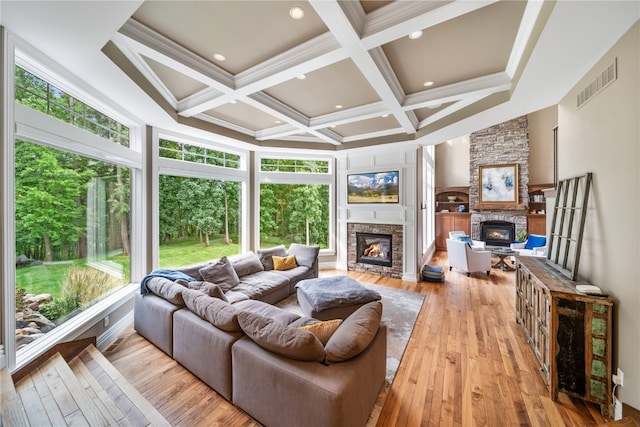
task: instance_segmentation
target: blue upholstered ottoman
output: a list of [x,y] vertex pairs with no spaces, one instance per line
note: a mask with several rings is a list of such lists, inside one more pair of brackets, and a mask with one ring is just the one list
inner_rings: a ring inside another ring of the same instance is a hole
[[307,316],[321,320],[342,319],[347,317],[360,307],[369,302],[382,299],[377,292],[362,285],[357,281],[347,276],[330,276],[303,280],[296,285],[297,293],[297,299],[303,313]]

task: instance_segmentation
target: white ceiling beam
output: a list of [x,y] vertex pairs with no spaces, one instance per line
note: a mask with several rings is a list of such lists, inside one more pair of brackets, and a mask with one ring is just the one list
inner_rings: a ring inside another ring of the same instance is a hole
[[339,125],[355,122],[372,118],[379,117],[384,114],[388,114],[388,110],[383,102],[377,102],[375,103],[369,104],[323,115],[312,118],[309,123],[309,127],[314,129],[325,128],[330,126]]
[[362,37],[362,45],[367,49],[383,45],[392,41],[406,36],[414,31],[423,30],[487,6],[498,0],[484,0],[482,1],[395,1],[368,14]]
[[403,128],[396,128],[395,129],[391,129],[374,132],[369,133],[365,134],[360,134],[356,136],[347,137],[343,138],[343,143],[353,142],[365,139],[369,139],[405,133]]
[[513,78],[519,65],[524,55],[527,44],[533,33],[535,26],[535,24],[542,10],[544,2],[542,1],[528,1],[516,36],[506,68],[506,72],[509,77]]
[[193,79],[215,88],[223,92],[234,88],[235,83],[232,75],[214,64],[204,59],[167,38],[130,18],[113,37],[112,41],[126,44],[140,54],[148,57]]
[[357,32],[337,1],[315,0],[309,0],[312,6],[343,47],[349,52],[349,56],[387,106],[390,113],[394,115],[407,134],[415,133],[416,127],[402,109],[394,91],[389,86],[385,78],[368,52],[363,47]]
[[410,110],[434,106],[434,105],[456,101],[469,97],[474,98],[487,96],[493,93],[500,92],[511,88],[512,82],[508,75],[504,72],[500,72],[456,83],[437,88],[426,90],[406,96],[403,102],[403,109]]
[[443,118],[460,110],[482,99],[489,95],[465,98],[431,115],[423,120],[419,124],[419,129],[420,129]]

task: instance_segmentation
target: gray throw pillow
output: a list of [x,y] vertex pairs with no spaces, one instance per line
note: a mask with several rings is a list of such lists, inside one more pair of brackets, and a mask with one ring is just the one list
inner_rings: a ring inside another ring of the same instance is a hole
[[382,305],[380,301],[373,301],[361,307],[348,317],[342,323],[328,341],[325,347],[325,352],[326,356],[325,361],[329,363],[345,361],[350,359],[358,355],[367,348],[377,333],[379,328],[382,312]]
[[208,265],[198,270],[205,281],[219,285],[223,292],[226,292],[236,286],[240,281],[238,276],[229,259],[225,255],[216,262]]
[[182,294],[186,288],[183,286],[163,277],[152,277],[146,281],[147,288],[154,294],[176,305],[183,306],[185,305]]
[[321,362],[324,358],[324,350],[322,344],[311,332],[296,328],[289,327],[276,322],[272,319],[249,312],[239,312],[238,319],[243,331],[257,344],[264,349],[284,357],[297,360]]
[[262,264],[263,264],[264,270],[268,271],[274,269],[273,261],[272,257],[275,256],[285,257],[288,254],[284,245],[280,245],[275,247],[264,249],[257,250],[257,254]]
[[264,268],[260,260],[256,254],[251,251],[247,252],[247,253],[237,256],[232,257],[231,260],[232,265],[236,272],[238,277],[243,277],[257,272],[264,271]]
[[295,255],[296,262],[298,266],[304,266],[310,268],[312,268],[318,257],[319,251],[319,246],[309,246],[300,244],[292,243],[289,248],[287,255]]
[[242,331],[238,322],[238,310],[232,305],[220,299],[209,296],[199,291],[191,289],[184,289],[183,294],[184,302],[188,309],[203,319],[209,322],[220,329],[229,332],[237,332]]
[[202,292],[211,297],[217,298],[227,302],[227,299],[219,285],[212,283],[204,281],[193,281],[191,282],[187,282],[186,286],[190,289],[198,290],[198,291]]

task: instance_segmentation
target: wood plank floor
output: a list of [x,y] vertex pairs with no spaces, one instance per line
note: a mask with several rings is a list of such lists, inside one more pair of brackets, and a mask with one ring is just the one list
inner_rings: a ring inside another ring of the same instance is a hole
[[[593,426],[605,423],[596,405],[588,404],[561,393],[558,402],[551,401],[533,356],[515,320],[514,303],[514,273],[493,269],[491,275],[473,274],[470,278],[460,272],[446,272],[445,284],[421,282],[417,283],[360,273],[337,271],[321,271],[321,275],[346,274],[358,280],[425,294],[425,301],[396,376],[380,413],[377,426]],[[253,426],[258,424],[213,391],[174,361],[130,329],[117,338],[103,353],[123,375],[173,426]],[[437,252],[431,263],[441,265],[448,271],[446,252]]]

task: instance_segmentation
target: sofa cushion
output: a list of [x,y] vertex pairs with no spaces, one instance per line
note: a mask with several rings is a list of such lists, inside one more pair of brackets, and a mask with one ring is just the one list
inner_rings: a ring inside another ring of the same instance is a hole
[[241,277],[256,273],[265,270],[260,260],[254,252],[250,251],[244,254],[232,257],[231,260],[232,265],[237,274],[238,277]]
[[261,297],[270,293],[282,287],[287,288],[287,293],[288,295],[289,280],[288,278],[274,271],[263,271],[256,273],[241,277],[240,283],[232,291],[244,293],[246,295],[251,299],[261,299]]
[[192,282],[185,282],[188,288],[200,291],[211,297],[217,298],[226,301],[228,300],[219,285],[212,283],[204,281],[194,281]]
[[298,266],[296,261],[295,254],[290,256],[283,257],[277,256],[272,257],[273,260],[274,270],[278,270],[283,271],[292,269]]
[[375,301],[364,305],[357,310],[343,321],[343,322],[331,337],[325,346],[326,362],[330,363],[348,360],[358,355],[368,347],[378,331],[382,313],[382,305],[380,301]]
[[201,269],[209,264],[211,264],[211,262],[203,262],[196,264],[185,267],[179,268],[178,271],[180,271],[192,277],[197,281],[203,281],[204,279],[200,273],[200,269]]
[[183,296],[185,304],[193,313],[220,329],[229,332],[236,332],[241,331],[238,321],[238,317],[239,310],[232,305],[220,299],[211,297],[199,291],[190,289],[183,290]]
[[182,294],[186,288],[183,286],[163,277],[151,277],[146,282],[147,288],[154,294],[176,305],[181,306],[185,305]]
[[319,251],[319,246],[309,246],[300,244],[292,243],[289,248],[287,255],[295,255],[297,264],[300,266],[304,266],[312,268],[318,257]]
[[314,334],[324,346],[339,327],[343,321],[342,319],[333,319],[302,326],[301,325],[300,329],[306,330]]
[[280,245],[275,247],[264,249],[257,250],[257,254],[263,266],[265,271],[273,270],[274,268],[272,256],[278,256],[283,257],[287,255],[286,249],[284,245]]
[[324,358],[324,349],[320,341],[311,332],[296,328],[285,326],[269,318],[253,313],[246,311],[241,311],[238,315],[238,319],[243,331],[257,344],[261,347],[267,350],[284,357],[297,360],[321,362]]
[[225,292],[236,286],[240,281],[236,271],[227,257],[223,255],[217,262],[209,264],[199,270],[200,273],[204,280],[218,285]]
[[288,325],[300,318],[300,316],[296,314],[264,302],[257,300],[244,300],[233,305],[240,310],[249,312],[272,319],[277,322],[284,325]]

